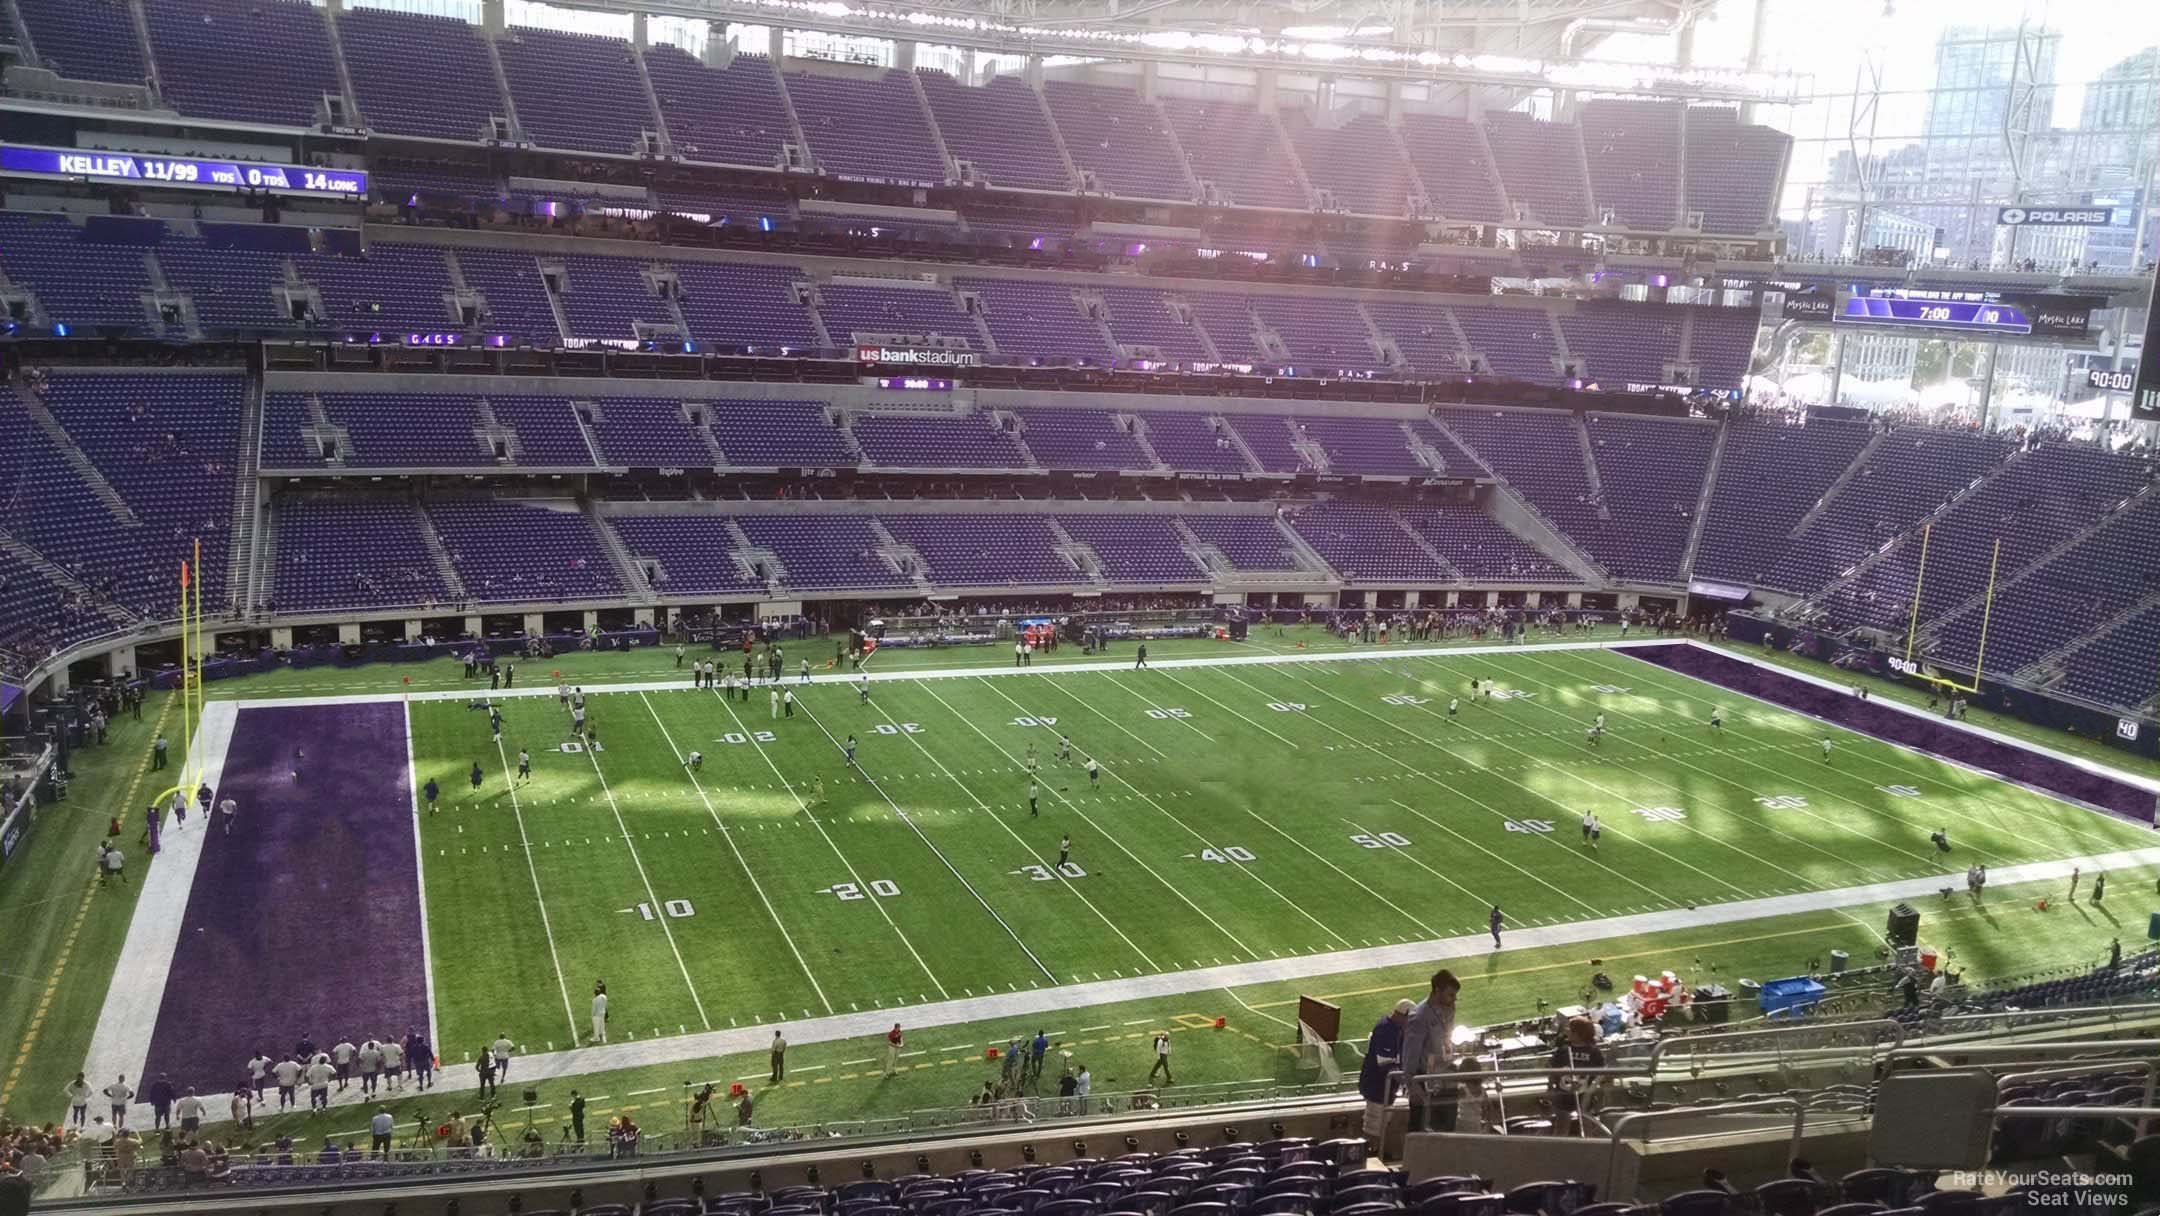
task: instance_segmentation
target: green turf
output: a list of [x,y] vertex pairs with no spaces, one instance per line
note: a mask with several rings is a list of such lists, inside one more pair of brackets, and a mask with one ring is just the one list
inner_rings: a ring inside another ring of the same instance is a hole
[[[2013,737],[2143,776],[2160,778],[2160,762],[2109,742],[2034,723],[1969,704],[1965,721]],[[1872,697],[1924,708],[1931,694],[1900,679],[1861,674],[1778,649],[1733,642],[1721,647],[1735,654],[1846,685],[1865,685]]]
[[[1593,650],[879,682],[868,707],[838,683],[802,688],[794,719],[773,719],[763,687],[746,704],[699,692],[593,692],[589,709],[603,752],[562,753],[568,721],[551,698],[510,701],[501,755],[482,716],[458,702],[413,702],[416,764],[449,792],[422,833],[442,1056],[460,1061],[502,1032],[538,1051],[583,1041],[586,993],[606,978],[617,1028],[644,1037],[1437,937],[1480,933],[1493,903],[1518,927],[1933,875],[1977,859],[1995,865],[2144,846],[2150,832],[1718,690],[1612,653]],[[1053,755],[1065,733],[1104,766],[1099,789]],[[1032,742],[1041,761],[1040,817],[1028,815],[1024,750]],[[1500,697],[1445,711],[1475,677],[1499,680]],[[511,788],[509,762],[520,745],[533,749],[535,778]],[[1605,821],[1601,847],[1582,846],[1576,817],[1592,810]],[[1075,874],[1053,873],[1060,836],[1069,833]],[[1602,711],[1611,729],[1601,748],[1585,742],[1586,725]],[[860,771],[842,765],[841,739],[858,737]],[[1940,827],[1959,849],[1949,862],[1927,840]],[[487,772],[477,796],[463,777],[475,758]],[[676,758],[695,747],[707,758],[694,776]],[[1726,707],[1721,732],[1706,725],[1713,704]]]
[[[925,1000],[1481,931],[1491,901],[1518,927],[1800,890],[2146,845],[2150,832],[1742,699],[1612,653],[1537,652],[1161,670],[1057,671],[1084,657],[1068,649],[1023,676],[878,682],[869,708],[841,684],[803,689],[796,719],[773,722],[761,688],[747,706],[695,691],[605,692],[606,685],[673,677],[671,651],[566,657],[550,667],[587,686],[603,752],[564,753],[567,722],[551,698],[511,701],[503,752],[464,702],[412,702],[416,763],[445,784],[444,811],[421,828],[442,1057],[454,1069],[504,1030],[533,1052],[581,1039],[591,980],[608,979],[621,1039],[887,1007],[902,1021]],[[1180,1080],[1300,1079],[1276,1023],[1300,990],[1340,996],[1353,1031],[1420,984],[1418,966],[1065,1011],[1061,1017],[917,1029],[929,1066],[887,1083],[864,1074],[869,1043],[798,1046],[795,1083],[760,1095],[760,1123],[852,1117],[956,1102],[981,1084],[980,1048],[1046,1019],[1108,1091],[1138,1080],[1149,1027],[1230,1016],[1229,1032],[1180,1031]],[[1608,971],[1784,975],[1838,947],[1870,957],[1883,910],[1855,908],[1479,957],[1467,963],[1477,1018],[1513,1018],[1577,995],[1595,955]],[[1925,941],[1951,947],[1975,974],[1998,977],[2098,956],[2112,933],[2142,926],[2153,875],[2119,874],[2110,904],[2031,911],[2033,891],[2001,891],[1983,911],[1927,900]],[[49,975],[88,880],[60,859],[86,850],[140,767],[149,722],[79,758],[75,797],[41,827],[30,859],[0,882],[0,910],[36,909],[20,975]],[[58,1086],[80,1062],[128,918],[127,894],[95,898],[9,1106],[36,1116],[58,1114]],[[218,685],[215,696],[310,695],[472,687],[450,662],[286,672]],[[682,1081],[762,1075],[759,1055],[587,1076],[595,1120],[623,1105],[658,1115]],[[1211,642],[1152,645],[1154,657],[1371,649],[1295,628],[1239,648]],[[895,672],[996,664],[997,649],[882,653],[872,668]],[[20,1043],[45,987],[6,976],[0,1019]],[[1100,790],[1052,757],[1066,732],[1105,766]],[[1028,819],[1021,757],[1032,740],[1043,763],[1042,815]],[[1585,851],[1574,821],[1586,809],[1604,817],[1602,847]],[[351,1111],[291,1123],[311,1134],[359,1126]],[[519,744],[533,748],[536,779],[508,795]],[[835,740],[853,733],[868,781],[846,772]],[[1472,675],[1527,696],[1468,702]],[[1049,874],[1064,832],[1082,876]],[[1925,837],[1946,826],[1959,852],[1943,860]],[[1612,731],[1597,750],[1582,735],[1601,711]],[[464,772],[478,758],[486,771],[480,797],[469,797]],[[677,759],[693,747],[707,755],[694,780]],[[841,900],[837,885],[898,894]],[[1704,725],[1712,703],[1726,707],[1721,735]]]
[[[150,694],[139,722],[124,716],[111,723],[106,744],[75,751],[68,800],[43,807],[26,848],[0,875],[0,924],[8,925],[6,959],[0,963],[0,1041],[11,1045],[0,1085],[0,1114],[21,1111],[57,1114],[64,1104],[59,1091],[82,1065],[132,913],[145,856],[136,842],[141,807],[168,783],[148,773],[150,742],[162,722],[178,752],[177,706],[168,693]],[[94,851],[113,815],[121,816],[131,882],[100,888],[94,883]]]
[[[1178,1082],[1189,1085],[1268,1080],[1293,1085],[1311,1079],[1285,1044],[1301,991],[1340,1003],[1346,1039],[1357,1041],[1397,998],[1420,994],[1429,966],[1335,974],[1299,984],[1267,984],[1073,1010],[1045,1017],[961,1024],[917,1031],[903,1074],[887,1081],[877,1066],[880,1044],[859,1040],[799,1045],[790,1051],[788,1080],[771,1086],[762,1052],[537,1082],[541,1104],[529,1114],[551,1142],[559,1136],[571,1088],[587,1096],[589,1135],[614,1113],[630,1113],[649,1133],[682,1131],[684,1082],[742,1083],[755,1095],[757,1123],[764,1127],[890,1116],[960,1104],[998,1071],[982,1059],[985,1048],[1044,1029],[1056,1043],[1054,1060],[1089,1066],[1099,1095],[1127,1090],[1145,1083],[1152,1030],[1172,1030]],[[1464,1018],[1478,1022],[1511,1019],[1578,999],[1595,970],[1618,977],[1674,969],[1694,979],[1768,978],[1796,973],[1836,948],[1852,952],[1858,966],[1873,961],[1886,906],[1872,906],[1629,937],[1588,945],[1502,951],[1465,966]],[[2104,956],[2110,937],[2143,914],[2129,906],[2064,905],[2060,883],[2003,888],[1977,908],[1963,897],[1922,903],[1924,940],[1944,949],[1953,966],[1975,977],[2093,961]],[[320,1115],[266,1113],[252,1132],[212,1129],[243,1143],[264,1143],[287,1134],[306,1144],[328,1133],[346,1139],[363,1135],[364,1113],[347,1108]],[[406,1094],[387,1104],[407,1131],[418,1114],[438,1122],[454,1109],[470,1114],[476,1098],[470,1091],[430,1096]],[[525,1123],[515,1078],[500,1116],[514,1135]],[[2049,912],[2033,908],[2043,895],[2056,897]],[[1340,1056],[1347,1071],[1356,1060],[1354,1047]]]

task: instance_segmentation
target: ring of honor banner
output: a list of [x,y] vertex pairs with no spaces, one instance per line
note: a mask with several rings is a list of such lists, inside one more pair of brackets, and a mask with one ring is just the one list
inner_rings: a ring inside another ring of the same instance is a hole
[[[2160,297],[2153,297],[2149,299],[2146,315],[2143,350],[2138,368],[2132,397],[2133,417],[2142,421],[2160,420],[2160,346],[2155,345],[2160,342]],[[2156,270],[2155,287],[2160,290],[2160,270]]]

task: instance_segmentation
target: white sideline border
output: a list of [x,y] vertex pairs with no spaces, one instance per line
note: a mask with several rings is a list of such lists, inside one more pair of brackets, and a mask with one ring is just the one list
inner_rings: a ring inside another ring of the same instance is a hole
[[[1964,721],[1953,721],[1895,699],[1877,702],[1871,696],[1867,704],[1880,705],[1939,726],[1944,726],[1987,740],[2052,758],[2094,775],[2112,779],[2160,796],[2160,780],[2142,776],[2038,743]],[[1688,639],[1685,644],[1746,663],[1752,666],[1849,696],[1852,686],[1742,653],[1735,647],[1710,647]],[[1777,708],[1867,736],[1869,732],[1829,722],[1812,713],[1742,693]],[[2002,775],[1953,758],[1936,756],[1960,767],[2000,780],[2012,781]],[[1700,682],[1715,684],[1691,673],[1666,667],[1671,673]],[[1933,752],[1910,745],[1896,744],[1906,749],[1934,756]]]
[[[202,847],[214,824],[213,815],[202,815],[198,827],[175,830],[169,821],[160,838],[160,853],[153,859],[146,854],[132,873],[140,876],[141,887],[82,1068],[93,1089],[101,1091],[111,1077],[123,1074],[138,1093],[145,1088],[143,1075],[200,862]],[[199,769],[200,779],[218,790],[242,701],[206,702],[178,776]],[[126,808],[120,812],[124,833],[139,808]]]
[[404,748],[407,770],[409,799],[412,817],[412,837],[416,867],[415,874],[427,1002],[428,1042],[431,1046],[440,1042],[437,1020],[438,1003],[436,996],[422,834],[420,792],[414,749],[414,738],[409,703],[400,703],[400,723],[405,735]]
[[[515,1057],[514,1075],[521,1086],[623,1069],[700,1061],[728,1055],[762,1056],[774,1028],[784,1026],[791,1046],[855,1039],[878,1041],[895,1020],[914,1032],[958,1024],[1013,1018],[1037,1019],[1088,1007],[1395,967],[1424,966],[1495,954],[1486,932],[1452,937],[949,1000],[712,1031],[616,1042]],[[1507,953],[1636,935],[1772,918],[1932,896],[1947,888],[1962,889],[1963,871],[1824,891],[1807,892],[1504,931]],[[2014,884],[2067,878],[2075,867],[2099,869],[2160,863],[2160,846],[2090,856],[2020,864],[1991,871],[1991,883]],[[477,1089],[474,1068],[460,1064],[437,1070],[430,1094],[453,1094]],[[365,1095],[356,1087],[331,1094],[331,1107],[355,1106],[398,1094]],[[138,1104],[130,1119],[148,1119],[148,1105]],[[1419,985],[1406,981],[1405,993]]]
[[[1356,651],[1274,651],[1267,653],[1152,659],[1144,670],[1382,660],[1469,655],[1621,649],[1672,643],[1675,639],[1531,643],[1512,645],[1398,647],[1376,643]],[[957,668],[927,668],[889,672],[813,672],[811,684],[852,684],[859,678],[880,682],[1008,676],[1031,676],[1136,670],[1130,658],[1101,661],[1062,662],[1023,667],[992,665]],[[452,689],[412,692],[385,692],[278,698],[234,698],[241,704],[287,707],[369,703],[403,698],[412,701],[465,701],[556,696],[555,683],[512,689]],[[589,696],[613,693],[704,691],[677,678],[663,681],[597,683],[585,692]],[[801,683],[794,673],[784,673],[779,687],[798,687]]]
[[[1477,934],[926,1003],[786,1022],[791,1043],[807,1044],[881,1035],[896,1014],[914,1030],[1000,1018],[1052,1014],[1073,1008],[1490,955],[1488,935]],[[121,1071],[139,1081],[199,857],[201,833],[185,836],[185,881],[178,866],[151,867],[168,878],[157,894],[168,914],[153,916],[153,890],[147,880],[85,1064],[90,1077]],[[1962,873],[1507,930],[1507,952],[1924,897],[1962,885]],[[1151,659],[1149,669],[1378,661],[1692,646],[1848,696],[1851,686],[1690,638],[1650,638],[1624,640],[1404,647],[1373,645],[1359,649]],[[518,1057],[519,1075],[530,1080],[558,1080],[598,1072],[761,1052],[776,1022],[729,1029],[600,1044]],[[239,707],[305,707],[397,701],[407,703],[407,750],[411,749],[410,702],[555,697],[555,683],[516,689],[458,689],[208,701],[195,745],[215,786]],[[1100,661],[812,674],[814,684],[1099,673],[1136,670],[1130,660]],[[1943,719],[1890,699],[1878,703],[1919,719],[2062,761],[2089,772],[2160,794],[2160,782],[1983,727]],[[1997,868],[1989,877],[2002,885],[2065,878],[2075,869],[2160,864],[2160,846]],[[679,679],[595,685],[587,694],[698,691]],[[454,1066],[438,1071],[436,1090],[452,1093],[474,1090],[478,1081],[468,1068]],[[332,1094],[332,1106],[355,1105],[364,1097],[356,1090]],[[1900,750],[1938,760],[1947,759],[1912,745],[1883,740]],[[428,980],[432,1032],[435,1008],[431,959]],[[1721,687],[1686,672],[1665,668],[1681,678]],[[148,1105],[139,1102],[130,1117],[148,1119]],[[1813,718],[1812,713],[1766,702],[1782,711]],[[795,687],[800,681],[784,674],[781,687]],[[2001,775],[1957,764],[2001,781]]]

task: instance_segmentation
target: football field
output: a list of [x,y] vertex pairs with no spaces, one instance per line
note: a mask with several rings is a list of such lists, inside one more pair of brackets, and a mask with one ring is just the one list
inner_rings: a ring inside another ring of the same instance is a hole
[[[1807,719],[1601,648],[1517,650],[1168,664],[1049,667],[975,675],[927,671],[872,680],[867,703],[845,676],[782,680],[794,712],[776,711],[764,684],[743,701],[688,687],[586,692],[595,749],[578,744],[551,688],[501,697],[502,739],[465,699],[408,702],[414,783],[439,782],[440,807],[417,832],[437,1050],[448,1064],[504,1033],[533,1053],[586,1045],[592,984],[607,981],[613,1041],[776,1024],[934,1003],[1484,934],[1495,904],[1508,931],[1752,900],[2143,847],[2151,830]],[[1603,823],[1594,845],[1579,826],[1589,812]],[[516,777],[519,749],[532,753],[531,779]]]

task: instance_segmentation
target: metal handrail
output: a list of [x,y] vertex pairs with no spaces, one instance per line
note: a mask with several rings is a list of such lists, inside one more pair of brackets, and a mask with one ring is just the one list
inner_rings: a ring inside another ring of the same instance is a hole
[[[270,1169],[327,1175],[356,1167],[385,1166],[384,1178],[396,1179],[402,1166],[491,1173],[588,1165],[614,1159],[655,1160],[737,1154],[797,1143],[831,1145],[836,1141],[919,1136],[940,1131],[1079,1124],[1109,1118],[1126,1118],[1211,1106],[1231,1111],[1259,1103],[1273,1111],[1288,1103],[1343,1098],[1354,1092],[1337,1083],[1283,1084],[1253,1081],[1096,1093],[1083,1097],[1018,1097],[979,1106],[923,1108],[897,1115],[766,1127],[729,1125],[726,1106],[713,1106],[714,1120],[696,1131],[643,1129],[629,1146],[611,1144],[604,1124],[593,1127],[591,1141],[568,1152],[561,1141],[524,1142],[514,1139],[520,1129],[496,1125],[509,1143],[491,1145],[485,1154],[404,1135],[386,1158],[340,1148],[336,1162],[321,1162],[319,1146],[296,1144],[292,1153],[228,1154],[225,1170]],[[86,1150],[80,1159],[65,1154],[49,1164],[48,1179],[110,1163],[97,1147],[77,1141]],[[179,1174],[177,1164],[139,1161],[133,1172]],[[231,1180],[223,1174],[205,1181],[221,1185]],[[336,1137],[365,1144],[365,1135]],[[522,1112],[506,1107],[505,1114],[514,1117]]]

